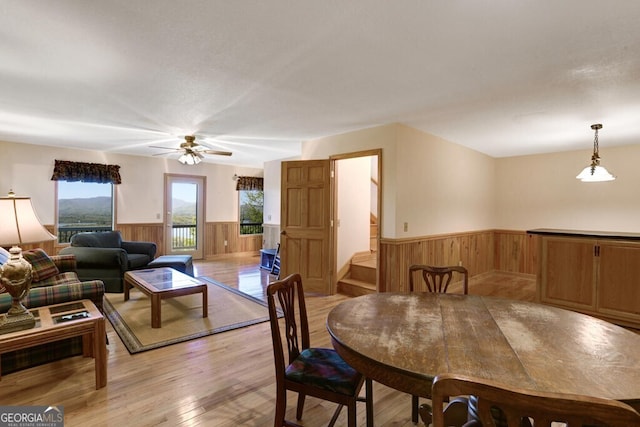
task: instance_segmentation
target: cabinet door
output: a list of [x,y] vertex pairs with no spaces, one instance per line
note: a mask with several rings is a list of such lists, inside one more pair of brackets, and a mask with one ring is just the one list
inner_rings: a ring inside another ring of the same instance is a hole
[[540,271],[540,301],[570,308],[591,312],[595,311],[595,294],[596,264],[594,260],[594,249],[596,245],[596,240],[544,237],[542,241],[542,265],[546,267]]
[[640,320],[640,244],[625,242],[609,242],[599,241],[599,279],[597,291],[597,297],[598,311],[603,314],[634,320]]

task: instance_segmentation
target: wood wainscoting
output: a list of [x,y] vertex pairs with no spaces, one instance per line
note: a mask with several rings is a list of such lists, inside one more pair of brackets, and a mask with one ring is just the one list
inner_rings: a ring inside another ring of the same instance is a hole
[[[207,259],[221,255],[226,255],[236,253],[257,253],[262,247],[262,242],[263,238],[262,234],[252,235],[240,235],[240,226],[238,222],[205,222],[204,239],[204,257]],[[158,256],[163,254],[164,250],[164,241],[163,224],[118,224],[117,228],[126,240],[151,241],[157,242],[158,250]]]
[[164,254],[164,227],[162,223],[138,223],[120,224],[120,223],[116,225],[115,229],[120,231],[123,240],[128,241],[134,241],[155,242],[157,247],[156,257]]
[[407,239],[380,239],[379,264],[380,292],[408,292],[408,267],[413,264],[452,265],[462,265],[467,268],[471,277],[498,271],[527,275],[536,275],[537,236],[527,235],[525,231],[503,230],[484,230],[478,231],[429,236]]
[[539,243],[539,236],[525,233],[527,231],[501,230],[494,230],[494,269],[503,272],[515,273],[535,276],[537,272],[538,253]]
[[[241,236],[239,233],[240,227],[238,222],[206,222],[205,227],[205,259],[213,258],[217,256],[238,253],[258,253],[262,246],[263,234]],[[164,255],[164,227],[162,223],[118,223],[115,228],[121,232],[123,240],[134,241],[144,241],[155,242],[157,246],[157,256]],[[54,241],[35,244],[23,245],[24,250],[40,247],[50,254],[58,253],[63,246],[56,245]],[[53,226],[45,226],[49,231],[53,233]]]
[[[404,292],[408,290],[408,269],[411,264],[458,265],[460,261],[469,271],[471,277],[496,271],[533,276],[537,273],[538,237],[519,230],[484,230],[479,231],[430,236],[407,239],[381,239],[379,255],[379,275],[380,291],[397,291]],[[263,235],[239,236],[239,222],[208,222],[205,226],[205,259],[237,253],[258,253],[263,244]],[[164,242],[163,225],[159,223],[141,223],[137,224],[118,224],[116,228],[120,230],[125,240],[154,241],[158,246],[158,256],[163,254]],[[40,247],[50,254],[57,253],[60,248],[52,241],[38,244],[23,245],[23,250]],[[52,233],[54,226],[45,226]]]

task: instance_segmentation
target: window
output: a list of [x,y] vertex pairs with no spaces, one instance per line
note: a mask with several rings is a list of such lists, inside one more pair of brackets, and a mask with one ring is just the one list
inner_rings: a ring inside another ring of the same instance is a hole
[[263,216],[264,194],[262,190],[239,190],[240,233],[241,235],[262,234],[263,232]]
[[69,243],[71,236],[80,232],[97,231],[109,231],[113,229],[114,215],[114,199],[113,184],[107,183],[57,181],[57,216],[56,220],[58,243]]

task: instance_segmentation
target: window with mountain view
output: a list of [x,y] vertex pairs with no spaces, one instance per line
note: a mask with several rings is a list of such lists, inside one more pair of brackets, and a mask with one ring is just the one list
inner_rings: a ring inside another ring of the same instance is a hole
[[95,231],[109,231],[113,229],[113,212],[114,200],[113,183],[98,183],[57,181],[57,227],[58,243],[69,243],[71,236],[80,232]]
[[240,235],[263,234],[263,215],[264,195],[262,190],[240,190],[239,193],[240,230]]

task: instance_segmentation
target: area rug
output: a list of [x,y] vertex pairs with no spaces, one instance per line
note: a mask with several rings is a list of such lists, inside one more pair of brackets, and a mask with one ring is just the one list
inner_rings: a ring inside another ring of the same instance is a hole
[[268,321],[268,310],[265,302],[206,277],[197,277],[208,284],[208,318],[202,318],[202,294],[187,295],[163,300],[161,304],[161,328],[151,328],[151,300],[135,288],[131,289],[130,300],[125,302],[123,293],[106,293],[104,301],[105,314],[130,353],[133,354],[247,326]]

